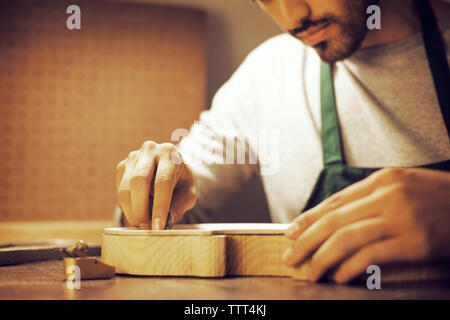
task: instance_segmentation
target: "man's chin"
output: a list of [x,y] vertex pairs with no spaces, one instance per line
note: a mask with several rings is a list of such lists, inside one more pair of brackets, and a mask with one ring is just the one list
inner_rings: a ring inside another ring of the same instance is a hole
[[337,48],[332,46],[329,41],[324,42],[320,43],[319,44],[313,47],[322,60],[328,63],[334,63],[338,61],[344,60],[348,58],[354,54],[356,50],[344,50],[347,48]]
[[347,23],[337,24],[332,31],[329,38],[313,47],[324,62],[333,63],[349,58],[358,51],[367,33],[365,26],[361,27]]

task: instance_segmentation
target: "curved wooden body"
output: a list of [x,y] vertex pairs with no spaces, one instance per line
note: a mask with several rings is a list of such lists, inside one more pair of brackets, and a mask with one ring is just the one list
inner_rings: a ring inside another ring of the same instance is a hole
[[[177,225],[175,229],[158,231],[150,230],[140,230],[133,228],[108,228],[104,230],[102,248],[102,258],[104,262],[115,267],[117,273],[134,275],[157,276],[184,276],[207,277],[242,276],[289,276],[303,280],[307,279],[308,262],[294,269],[285,267],[281,259],[283,252],[293,243],[283,235],[288,225],[282,224],[195,224],[193,225]],[[381,282],[415,281],[446,278],[450,277],[450,263],[438,264],[401,264],[381,266]],[[362,274],[361,279],[370,276]]]

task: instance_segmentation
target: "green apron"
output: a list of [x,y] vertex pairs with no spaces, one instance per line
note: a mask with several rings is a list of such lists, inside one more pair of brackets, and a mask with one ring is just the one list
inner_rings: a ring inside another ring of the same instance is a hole
[[[333,194],[369,176],[381,168],[366,168],[354,167],[346,165],[344,157],[335,100],[333,83],[332,66],[322,61],[321,66],[321,115],[322,127],[321,132],[324,167],[320,173],[314,188],[303,211],[309,210]],[[430,66],[439,103],[448,134],[450,134],[450,72],[444,44],[435,17],[428,0],[416,0],[420,14],[424,42]],[[450,172],[450,159],[444,162],[429,164],[421,167],[425,168]]]

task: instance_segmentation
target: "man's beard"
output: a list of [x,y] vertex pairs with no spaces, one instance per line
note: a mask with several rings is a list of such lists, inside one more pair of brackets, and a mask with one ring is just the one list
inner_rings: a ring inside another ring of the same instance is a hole
[[[320,23],[328,23],[332,26],[339,29],[335,36],[325,41],[318,44],[314,48],[322,59],[326,62],[331,63],[348,58],[356,52],[360,47],[368,31],[366,24],[366,11],[369,5],[378,3],[378,0],[362,0],[358,1],[354,0],[347,0],[345,4],[345,12],[344,16],[340,18],[332,15],[329,15],[320,19]],[[319,22],[303,21],[303,25],[313,25]]]

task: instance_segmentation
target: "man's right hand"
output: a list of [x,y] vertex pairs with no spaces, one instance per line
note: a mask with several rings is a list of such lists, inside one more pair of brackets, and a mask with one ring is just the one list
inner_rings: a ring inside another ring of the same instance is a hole
[[[124,213],[127,225],[138,226],[143,229],[148,229],[163,230],[170,212],[175,221],[179,220],[185,212],[193,207],[196,201],[196,190],[195,179],[191,169],[183,162],[181,156],[174,145],[169,143],[158,144],[152,141],[146,141],[139,150],[131,152],[128,157],[117,165],[116,176],[116,185],[118,205]],[[149,211],[149,195],[153,196],[153,208]],[[151,217],[151,222],[149,212],[152,212]]]

